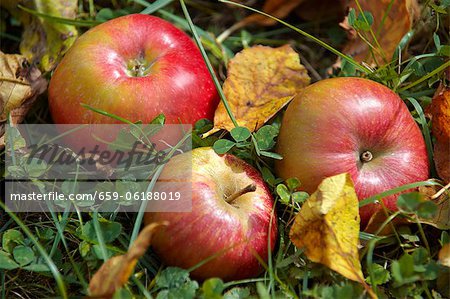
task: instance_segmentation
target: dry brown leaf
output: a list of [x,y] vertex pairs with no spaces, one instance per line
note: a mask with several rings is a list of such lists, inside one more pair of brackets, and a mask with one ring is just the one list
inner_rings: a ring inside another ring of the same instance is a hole
[[[431,200],[435,202],[437,206],[437,212],[433,217],[429,219],[425,219],[419,218],[420,222],[426,224],[431,225],[439,229],[444,230],[450,229],[450,191],[444,189],[440,193],[440,188],[437,186],[423,186],[419,188],[419,192],[424,195],[425,200]],[[441,195],[436,197],[436,194]]]
[[[241,51],[230,61],[228,69],[228,76],[224,83],[223,89],[233,114],[237,120],[238,124],[254,131],[258,129],[288,103],[297,92],[309,84],[310,79],[304,66],[300,64],[299,55],[288,45],[277,48],[258,45]],[[223,129],[231,130],[234,126],[230,119],[222,102],[221,102],[215,112],[214,123],[215,127],[210,133]]]
[[353,184],[349,174],[345,173],[324,179],[317,189],[304,204],[296,217],[293,225],[290,231],[290,238],[296,247],[301,248],[305,248],[305,254],[311,261],[323,264],[347,278],[358,282],[364,285],[369,292],[373,295],[370,289],[365,282],[359,259],[358,246],[360,222],[358,200]]
[[45,91],[47,86],[47,81],[42,77],[40,72],[37,68],[28,66],[28,62],[24,56],[12,54],[5,54],[0,51],[0,124],[0,148],[4,146],[4,140],[2,139],[4,132],[4,124],[9,114],[11,124],[16,124],[21,122],[37,97],[37,96]]
[[60,22],[56,22],[46,18],[39,18],[17,7],[20,4],[28,8],[47,15],[69,19],[75,19],[77,15],[78,5],[78,0],[31,0],[27,1],[19,0],[11,0],[9,1],[0,1],[1,5],[7,9],[16,19],[20,21],[24,29],[20,45],[20,51],[27,59],[33,63],[39,63],[41,70],[48,71],[53,69],[66,51],[71,47],[78,35],[78,31],[74,25],[65,24]]
[[[300,4],[306,0],[266,0],[263,6],[262,11],[270,15],[280,19],[284,18]],[[255,13],[246,18],[241,22],[246,24],[255,23],[259,25],[267,26],[271,26],[276,24],[277,22],[270,18],[257,13]]]
[[107,260],[98,270],[91,279],[89,285],[89,293],[90,297],[101,298],[112,298],[113,294],[126,283],[133,272],[139,258],[143,256],[146,251],[150,246],[152,237],[155,230],[162,226],[167,225],[167,223],[153,223],[144,227],[128,251],[128,252],[123,255],[115,256]]
[[440,178],[447,182],[450,182],[450,88],[440,88],[433,98],[432,103],[428,110],[431,115],[432,121],[432,132],[436,141],[434,145],[434,159],[436,167],[436,170]]
[[[395,1],[387,0],[359,0],[362,10],[371,12],[374,18],[372,29],[381,47],[378,52],[374,52],[377,63],[384,63],[389,62],[393,55],[398,44],[405,34],[411,30],[414,21],[418,16],[419,8],[417,0],[399,0]],[[361,39],[348,24],[346,17],[340,25],[349,32],[349,42],[344,46],[343,52],[352,56],[358,61],[363,61],[369,64],[375,63],[370,53],[368,44]],[[355,9],[357,16],[360,12],[355,0],[350,0],[348,6]],[[365,32],[364,34],[372,45],[376,46],[375,42],[369,33]],[[386,12],[388,13],[383,24],[381,24]],[[393,3],[390,9],[388,9],[391,2]],[[384,54],[380,53],[381,50]]]
[[441,264],[447,267],[450,267],[450,243],[448,243],[444,245],[439,252],[438,257]]
[[[28,100],[43,92],[46,88],[46,80],[42,78],[39,70],[34,67],[28,67],[26,58],[24,56],[12,54],[11,55],[0,52],[0,121],[2,122],[6,121],[8,114],[15,109],[20,107]],[[15,120],[17,120],[20,115],[15,114]]]
[[[419,218],[418,220],[422,223],[430,225],[442,230],[450,229],[450,191],[448,191],[450,185],[442,188],[436,185],[432,185],[430,186],[422,186],[418,187],[418,192],[422,194],[424,199],[435,202],[438,208],[435,216],[429,219]],[[387,218],[385,211],[382,209],[373,214],[364,230],[365,232],[372,233],[378,233],[378,235],[387,235],[392,233],[393,229],[392,225],[388,225],[380,232],[378,232],[380,226]],[[400,225],[411,223],[416,223],[415,219],[408,220],[407,218],[397,217],[390,222],[396,227]]]

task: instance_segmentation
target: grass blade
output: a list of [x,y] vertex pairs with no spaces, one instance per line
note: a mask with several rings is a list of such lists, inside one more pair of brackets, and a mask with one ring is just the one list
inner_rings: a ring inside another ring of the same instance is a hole
[[[137,238],[147,206],[147,202],[143,201],[139,209],[134,225],[132,233],[130,238],[129,245],[129,249],[136,238]],[[159,165],[148,186],[145,192],[151,192],[153,189],[159,176],[164,168],[165,164],[161,164],[163,165]],[[167,157],[170,159],[178,148],[192,135],[189,133],[184,136],[171,150],[168,154]]]
[[144,14],[152,14],[162,8],[168,5],[174,1],[172,0],[157,0],[152,3],[148,3],[147,1],[139,0],[133,0],[134,2],[142,5],[146,7],[146,8],[139,13]]
[[102,22],[97,21],[85,20],[77,20],[65,18],[57,17],[47,14],[39,12],[35,10],[30,9],[19,4],[18,7],[24,11],[38,17],[41,17],[45,19],[50,22],[60,23],[68,25],[72,25],[78,27],[93,27],[102,23]]
[[[384,63],[387,63],[386,56],[384,50],[379,43],[377,37],[373,31],[371,25],[368,20],[358,0],[355,0],[355,2],[358,8],[360,14],[363,18],[365,23],[368,25],[369,25],[369,32],[376,46],[376,48],[382,57],[382,58],[384,61]],[[375,56],[374,59],[375,61]]]
[[103,260],[105,263],[108,259],[108,256],[106,248],[106,245],[103,236],[103,234],[100,227],[98,217],[98,212],[97,210],[93,212],[93,219],[94,229],[98,240],[98,244],[99,244]]
[[238,127],[238,124],[233,114],[226,98],[224,94],[220,83],[216,75],[202,44],[191,18],[184,2],[184,0],[180,0],[180,2],[183,12],[188,23],[190,29],[194,37],[194,39],[202,54],[203,58],[212,77],[217,90],[228,114],[235,127]]
[[66,287],[62,276],[52,259],[50,258],[45,249],[36,238],[24,222],[14,213],[6,209],[5,203],[0,200],[0,208],[4,210],[18,225],[31,241],[41,255],[45,262],[49,268],[55,280],[59,291],[62,298],[68,298]]
[[435,176],[436,174],[433,156],[433,149],[431,136],[429,128],[422,108],[418,102],[414,98],[408,97],[407,99],[414,107],[418,114],[422,128],[422,130],[424,137],[428,154],[429,165],[430,165],[432,176]]
[[408,85],[404,87],[399,89],[397,92],[400,93],[413,87],[421,83],[439,73],[442,71],[443,71],[448,67],[450,66],[450,60],[445,63],[431,72],[417,80]]
[[358,203],[360,208],[368,204],[370,204],[382,199],[382,198],[396,194],[407,190],[416,188],[422,186],[431,186],[436,185],[443,186],[439,183],[434,181],[429,180],[427,181],[422,181],[408,184],[400,186],[384,192],[378,194],[362,200]]

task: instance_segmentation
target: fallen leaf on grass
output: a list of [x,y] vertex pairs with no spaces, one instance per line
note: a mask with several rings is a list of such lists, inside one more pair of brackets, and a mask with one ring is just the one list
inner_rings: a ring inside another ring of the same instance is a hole
[[[281,109],[303,88],[309,84],[310,79],[304,66],[300,64],[299,55],[288,45],[277,48],[273,48],[260,45],[245,49],[239,53],[230,61],[228,69],[228,76],[224,83],[223,89],[233,114],[240,126],[247,127],[251,132],[258,129]],[[221,129],[231,130],[234,126],[230,120],[222,101],[216,110],[214,120],[214,127],[210,134]]]
[[25,29],[23,33],[20,49],[21,53],[33,64],[39,62],[41,70],[48,71],[53,69],[61,57],[71,46],[77,37],[78,33],[75,26],[61,23],[47,18],[37,17],[30,14],[17,7],[18,3],[45,15],[70,19],[75,19],[78,6],[78,0],[36,0],[24,2],[16,0],[14,1],[7,1],[3,5],[14,17],[20,21]]
[[[369,32],[363,32],[368,41],[377,49],[374,53],[377,62],[381,64],[389,62],[393,55],[397,46],[401,40],[411,29],[414,21],[418,16],[419,8],[417,0],[399,0],[395,1],[389,0],[358,0],[363,11],[369,11],[373,16],[373,22],[372,29],[377,39],[381,49],[376,47],[376,43]],[[370,53],[368,44],[356,34],[355,30],[350,25],[347,16],[340,25],[348,31],[349,40],[343,50],[344,53],[352,56],[358,61],[363,61],[369,64],[375,63]],[[355,0],[350,0],[348,6],[354,9],[357,15],[361,13],[357,5]]]
[[123,255],[115,256],[107,260],[92,277],[89,286],[89,296],[97,298],[112,298],[113,294],[126,283],[133,272],[139,258],[143,256],[150,245],[153,233],[158,228],[168,224],[165,222],[163,223],[153,223],[144,227],[144,228],[139,234],[137,238],[129,249],[128,252]]
[[[430,218],[422,218],[418,217],[418,220],[422,223],[430,225],[442,230],[450,229],[450,191],[448,191],[449,186],[442,188],[436,185],[429,186],[420,186],[417,191],[423,196],[423,200],[433,201],[436,204],[437,208],[436,214]],[[379,235],[387,235],[392,234],[393,228],[405,224],[411,223],[416,223],[416,219],[409,220],[403,217],[397,217],[391,220],[391,224],[386,225],[379,233],[380,226],[384,223],[387,218],[385,210],[381,209],[373,214],[363,232],[373,233]]]
[[301,248],[305,248],[305,254],[311,261],[323,264],[347,278],[362,283],[372,297],[372,292],[365,282],[359,259],[358,248],[360,221],[359,215],[358,200],[353,184],[349,175],[345,173],[324,179],[317,189],[303,205],[296,217],[293,225],[290,231],[290,238],[296,247]]
[[439,252],[438,257],[441,264],[447,267],[450,267],[450,243],[448,243],[444,245]]
[[446,191],[436,198],[435,199],[435,194],[437,194],[440,190],[438,186],[426,186],[424,187],[419,187],[419,192],[423,195],[425,200],[430,200],[434,202],[437,206],[437,212],[432,218],[426,219],[419,218],[420,222],[426,224],[431,225],[437,228],[442,230],[446,230],[450,229],[450,191]]
[[11,55],[0,52],[0,139],[0,148],[4,147],[4,141],[3,137],[5,129],[5,123],[9,114],[11,124],[13,125],[21,122],[38,95],[44,92],[47,86],[47,81],[41,76],[41,72],[36,68],[32,66],[28,66],[28,62],[24,56],[12,54]]
[[431,115],[432,123],[432,133],[435,138],[434,151],[434,159],[436,167],[436,170],[440,178],[447,182],[450,182],[450,88],[440,88],[433,98],[432,103],[427,112]]

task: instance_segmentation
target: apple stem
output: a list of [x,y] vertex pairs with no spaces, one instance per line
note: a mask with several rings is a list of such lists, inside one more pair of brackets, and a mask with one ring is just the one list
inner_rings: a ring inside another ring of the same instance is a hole
[[255,184],[251,184],[247,186],[233,194],[229,196],[225,199],[227,203],[231,203],[239,197],[247,193],[256,191],[256,186]]
[[368,162],[372,160],[373,158],[373,154],[369,151],[365,151],[361,154],[360,159],[363,162]]

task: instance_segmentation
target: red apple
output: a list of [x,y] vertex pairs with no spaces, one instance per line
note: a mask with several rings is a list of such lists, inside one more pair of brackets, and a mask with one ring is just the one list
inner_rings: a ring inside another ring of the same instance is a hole
[[[360,200],[401,185],[427,179],[429,174],[429,165],[425,143],[420,130],[403,101],[396,94],[386,87],[370,80],[359,78],[336,78],[323,80],[309,86],[297,95],[288,107],[283,119],[278,140],[277,151],[284,158],[276,164],[276,173],[283,178],[297,177],[303,185],[299,188],[312,193],[324,178],[345,172],[350,173],[355,185],[356,192]],[[360,208],[361,221],[363,225],[367,223],[373,213],[382,206],[372,204]],[[384,198],[384,203],[389,209],[396,210],[396,196]]]
[[92,28],[77,39],[56,69],[51,79],[49,89],[49,101],[51,114],[55,124],[114,123],[113,119],[99,114],[82,107],[81,102],[132,121],[140,121],[147,123],[161,113],[165,114],[167,123],[175,123],[192,124],[202,118],[212,119],[218,102],[218,96],[211,77],[198,49],[189,36],[168,22],[154,16],[135,14],[114,19]]
[[192,212],[159,212],[145,213],[145,223],[168,221],[170,225],[157,231],[152,239],[152,247],[166,265],[188,269],[212,257],[212,259],[191,273],[193,277],[202,280],[212,277],[219,277],[225,280],[237,280],[256,276],[262,272],[263,268],[257,257],[264,261],[268,260],[269,248],[273,251],[277,236],[276,216],[272,214],[273,206],[273,199],[260,174],[251,166],[242,160],[230,154],[218,155],[210,148],[198,148],[189,153],[176,156],[167,163],[159,179],[164,182],[189,180],[192,186]]

